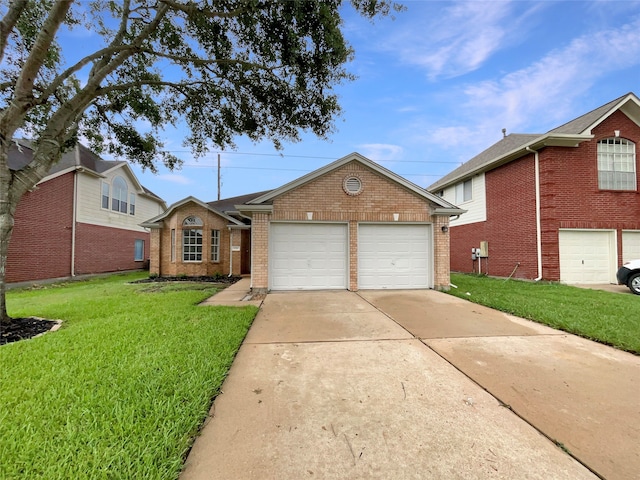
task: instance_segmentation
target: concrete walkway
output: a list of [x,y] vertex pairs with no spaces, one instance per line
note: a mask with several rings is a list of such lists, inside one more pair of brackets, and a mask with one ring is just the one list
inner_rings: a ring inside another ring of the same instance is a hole
[[250,278],[244,276],[243,278],[222,290],[215,295],[209,298],[200,304],[202,306],[233,306],[240,307],[250,305],[259,307],[262,304],[263,298],[254,298],[250,293]]
[[586,479],[598,477],[553,443],[559,442],[591,469],[607,479],[630,478],[638,472],[640,359],[635,357],[433,291],[351,293],[346,291],[269,293],[238,354],[202,432],[189,455],[181,479],[238,479],[365,478],[398,479],[421,478],[446,479]]

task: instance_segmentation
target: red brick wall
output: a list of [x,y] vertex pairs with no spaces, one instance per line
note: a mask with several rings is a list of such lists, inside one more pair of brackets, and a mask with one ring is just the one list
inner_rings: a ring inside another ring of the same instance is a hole
[[[636,170],[638,187],[640,184],[640,127],[618,110],[593,130],[594,140],[584,142],[578,147],[548,147],[539,151],[541,203],[541,228],[543,279],[560,280],[559,263],[558,230],[564,228],[618,229],[618,260],[621,261],[621,229],[640,229],[640,194],[636,191],[603,191],[598,188],[597,161],[597,141],[614,136],[614,130],[620,130],[620,137],[636,142]],[[451,228],[451,270],[470,272],[473,267],[470,257],[472,247],[478,247],[481,240],[489,241],[489,275],[509,276],[519,261],[514,277],[534,279],[537,274],[535,208],[534,158],[532,154],[485,173],[488,221]]]
[[608,191],[599,189],[597,173],[597,141],[614,136],[614,130],[620,130],[620,137],[633,141],[636,145],[636,165],[637,185],[640,186],[640,127],[630,120],[624,113],[617,111],[593,130],[594,139],[583,143],[577,148],[547,148],[541,152],[541,188],[543,192],[542,225],[543,259],[546,279],[559,280],[558,228],[616,229],[618,241],[618,262],[621,262],[621,229],[640,229],[640,195],[637,191]]
[[21,199],[16,210],[14,228],[9,247],[6,282],[10,283],[70,276],[71,260],[72,215],[73,207],[73,173],[68,173],[37,186],[34,191],[26,193]]
[[[146,265],[146,261],[149,257],[150,245],[150,234],[146,232],[139,232],[81,223],[76,225],[76,254],[75,271],[76,275],[95,273],[113,272],[117,271],[141,269]],[[134,261],[135,239],[144,240],[145,246],[144,261]]]
[[[358,222],[394,222],[393,213],[399,213],[399,222],[411,222],[426,224],[433,224],[434,278],[434,287],[440,289],[448,289],[450,280],[448,235],[442,232],[441,227],[447,225],[449,220],[448,216],[435,216],[431,214],[433,206],[429,202],[378,173],[357,162],[350,162],[278,197],[273,200],[273,215],[254,214],[252,226],[253,243],[252,288],[260,290],[268,288],[268,230],[270,221],[307,221],[307,212],[313,212],[313,221],[344,222],[349,224],[350,255],[349,290],[358,290],[357,233]],[[343,189],[343,179],[351,175],[356,175],[362,180],[363,190],[361,194],[354,196],[347,195]]]
[[[212,276],[218,274],[226,275],[230,273],[237,275],[242,271],[242,251],[233,252],[233,264],[231,273],[230,243],[233,234],[233,246],[241,246],[241,231],[235,229],[231,233],[228,227],[230,222],[218,214],[195,203],[189,202],[175,209],[163,222],[163,228],[156,233],[154,231],[150,272],[149,273],[162,276],[174,276],[178,275],[195,276]],[[182,262],[182,254],[183,222],[185,218],[193,215],[198,216],[203,222],[203,260],[199,262]],[[211,229],[220,230],[220,257],[218,262],[211,261]],[[175,229],[175,261],[171,261],[171,229]]]
[[471,258],[471,248],[479,248],[481,241],[488,241],[489,259],[482,259],[481,272],[497,276],[509,276],[515,269],[514,278],[536,278],[537,272],[535,210],[534,156],[529,155],[489,172],[485,176],[487,212],[487,222],[480,222],[451,228],[451,269],[455,271],[469,272],[478,271],[479,261],[473,262]]

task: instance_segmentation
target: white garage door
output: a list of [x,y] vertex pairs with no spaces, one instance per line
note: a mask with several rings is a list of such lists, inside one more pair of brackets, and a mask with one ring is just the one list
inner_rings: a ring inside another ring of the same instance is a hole
[[274,290],[284,290],[343,289],[347,289],[348,265],[348,240],[346,224],[296,223],[272,223],[270,229],[270,236],[269,240],[270,248],[270,288]]
[[559,230],[560,280],[565,283],[571,284],[582,283],[586,284],[605,283],[615,283],[616,259],[615,236],[613,231],[587,230]]
[[640,259],[640,231],[622,231],[622,245],[623,263],[636,259]]
[[377,224],[360,224],[358,228],[358,288],[363,289],[395,289],[428,288],[432,287],[432,260],[430,236],[431,227],[427,225]]

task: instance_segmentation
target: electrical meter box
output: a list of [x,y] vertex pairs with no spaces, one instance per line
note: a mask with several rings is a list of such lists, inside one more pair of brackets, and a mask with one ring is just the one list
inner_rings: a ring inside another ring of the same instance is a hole
[[488,241],[481,241],[480,244],[480,252],[478,256],[484,258],[488,257]]

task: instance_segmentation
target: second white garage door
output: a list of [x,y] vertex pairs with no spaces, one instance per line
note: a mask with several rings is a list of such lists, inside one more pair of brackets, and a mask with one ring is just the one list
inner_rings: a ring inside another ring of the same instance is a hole
[[623,263],[636,259],[640,259],[640,231],[622,231],[622,247]]
[[430,237],[431,225],[389,224],[360,224],[358,228],[358,288],[363,289],[397,289],[432,288],[432,253]]
[[270,278],[270,288],[274,290],[347,289],[348,267],[348,240],[346,224],[300,223],[271,223],[269,241],[270,247],[269,264]]
[[570,284],[578,284],[615,283],[615,265],[616,261],[615,242],[615,232],[603,230],[559,230],[560,281]]

